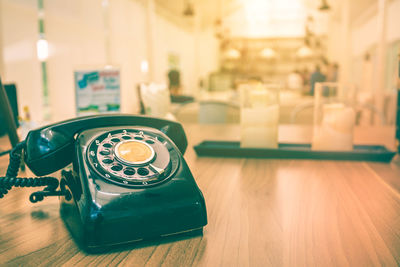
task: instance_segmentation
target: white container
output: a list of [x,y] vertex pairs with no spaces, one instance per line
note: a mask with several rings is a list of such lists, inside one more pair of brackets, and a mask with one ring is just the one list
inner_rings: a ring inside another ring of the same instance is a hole
[[264,85],[260,83],[252,83],[250,84],[244,84],[239,88],[240,92],[241,112],[240,120],[241,130],[241,138],[240,142],[241,147],[278,148],[278,132],[279,110],[279,86],[271,85]]
[[340,85],[336,83],[317,83],[315,89],[314,116],[312,147],[313,150],[338,151],[349,151],[353,149],[353,129],[355,124],[356,116],[354,109],[355,92],[354,87]]
[[140,88],[142,100],[144,105],[146,114],[150,116],[164,118],[168,113],[170,109],[170,94],[168,89],[166,85],[162,84],[151,83],[149,84],[140,84]]

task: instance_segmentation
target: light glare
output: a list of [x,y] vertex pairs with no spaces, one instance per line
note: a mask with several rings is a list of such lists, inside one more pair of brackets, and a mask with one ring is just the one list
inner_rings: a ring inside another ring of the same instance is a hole
[[37,41],[37,56],[40,62],[41,61],[46,61],[48,58],[49,53],[48,44],[47,40],[43,39],[41,39]]

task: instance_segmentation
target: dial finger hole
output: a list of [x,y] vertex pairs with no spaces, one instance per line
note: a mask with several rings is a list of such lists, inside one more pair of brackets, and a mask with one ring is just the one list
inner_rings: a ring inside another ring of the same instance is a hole
[[121,171],[123,168],[123,166],[119,164],[116,164],[112,166],[111,169],[111,170],[116,171]]
[[104,156],[109,155],[110,155],[110,150],[106,149],[99,152],[99,153]]
[[135,136],[134,139],[139,140],[143,140],[143,137],[137,136]]
[[101,161],[105,164],[110,164],[114,161],[113,160],[109,158],[106,158]]
[[124,173],[125,175],[129,175],[130,176],[135,174],[135,170],[132,168],[126,168],[124,171]]
[[137,173],[142,176],[145,176],[149,174],[149,170],[145,168],[138,168]]
[[144,141],[149,144],[153,144],[156,143],[152,140],[149,139]]
[[112,146],[113,145],[109,143],[105,143],[104,145],[103,143],[103,147],[107,148],[111,148]]
[[111,141],[115,143],[121,142],[120,141],[120,139],[118,138],[112,138]]

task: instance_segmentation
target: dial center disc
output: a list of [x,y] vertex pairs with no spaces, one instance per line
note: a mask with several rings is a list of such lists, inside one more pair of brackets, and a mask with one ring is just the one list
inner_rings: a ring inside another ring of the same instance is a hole
[[119,160],[125,163],[135,165],[139,165],[144,164],[150,162],[154,158],[155,154],[154,149],[148,144],[142,141],[136,140],[127,140],[129,141],[124,141],[117,144],[115,148],[115,154]]

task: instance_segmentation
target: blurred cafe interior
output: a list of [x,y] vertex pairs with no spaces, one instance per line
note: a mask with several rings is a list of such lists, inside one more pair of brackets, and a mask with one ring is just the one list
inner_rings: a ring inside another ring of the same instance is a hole
[[[281,87],[280,100],[281,108],[280,123],[292,123],[291,116],[297,106],[312,98],[310,78],[319,65],[322,81],[352,84],[358,89],[357,99],[365,108],[361,109],[359,124],[394,124],[395,97],[400,33],[397,15],[400,7],[398,1],[387,0],[382,8],[378,1],[274,0],[232,0],[200,1],[193,0],[153,1],[116,0],[112,1],[91,0],[87,1],[58,1],[2,0],[1,9],[0,69],[3,83],[15,83],[17,92],[19,116],[25,118],[24,110],[29,113],[31,120],[39,124],[48,121],[54,122],[74,117],[77,113],[74,72],[109,67],[118,69],[120,73],[120,112],[134,114],[140,113],[140,100],[136,88],[142,83],[153,83],[170,87],[169,72],[176,71],[178,78],[171,93],[192,97],[194,101],[189,104],[164,107],[180,122],[239,122],[238,91],[240,84],[250,80],[279,83]],[[295,123],[312,123],[311,110],[301,110]],[[223,114],[212,116],[214,110]],[[220,102],[220,106],[213,105],[213,101]]]
[[[188,140],[186,153],[181,151],[206,201],[208,223],[200,236],[125,248],[119,256],[128,266],[135,258],[146,264],[221,266],[339,266],[400,265],[400,168],[399,159],[400,21],[400,0],[49,0],[0,0],[0,86],[1,92],[0,141],[0,176],[6,175],[9,160],[8,152],[32,130],[61,121],[92,115],[122,114],[169,120],[181,124]],[[6,197],[1,190],[8,186],[0,183],[0,226],[0,262],[19,265],[47,262],[72,265],[78,256],[82,264],[90,264],[96,257],[85,254],[76,246],[58,214],[58,199],[50,198],[32,205],[27,199],[34,189],[12,189]],[[122,155],[119,163],[128,184],[130,171],[140,173],[142,181],[149,171],[143,167],[127,171],[121,162],[127,161]],[[19,176],[32,177],[30,156],[25,153],[27,169],[22,162]],[[104,263],[112,264],[117,252],[111,251],[103,257]],[[153,150],[148,143],[140,142],[136,148]],[[113,149],[116,158],[120,157],[117,144]]]

